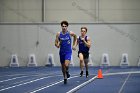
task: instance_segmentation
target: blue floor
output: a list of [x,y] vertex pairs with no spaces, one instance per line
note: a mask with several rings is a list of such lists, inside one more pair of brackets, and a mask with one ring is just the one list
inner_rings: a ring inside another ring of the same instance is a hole
[[[70,67],[69,71],[70,71],[71,76],[68,80],[68,82],[65,86],[63,83],[63,78],[62,74],[61,69],[60,67],[17,67],[13,68],[7,67],[1,67],[0,70],[0,93],[67,93],[75,92],[78,93],[140,93],[140,67],[130,67],[126,68],[114,67],[103,68],[97,67],[89,67],[89,72],[90,76],[87,78],[86,79],[85,74],[83,77],[79,77],[80,70],[79,67]],[[101,69],[103,74],[103,79],[97,79],[98,71],[100,69]],[[112,73],[114,74],[109,74]]]

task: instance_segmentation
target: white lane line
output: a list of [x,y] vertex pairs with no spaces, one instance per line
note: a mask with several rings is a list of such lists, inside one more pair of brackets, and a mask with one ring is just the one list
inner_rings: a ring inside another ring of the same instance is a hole
[[9,72],[7,76],[7,74],[5,74],[1,76],[0,75],[0,79],[2,77],[14,76],[25,75],[23,74],[16,74],[12,75],[14,74],[10,75],[9,76]]
[[129,74],[125,80],[123,84],[118,93],[121,93],[125,85],[131,74],[130,72]]
[[[16,74],[6,75],[0,76],[0,77],[4,77],[8,76],[6,77],[10,76],[14,76],[27,75],[39,75],[44,73],[33,73],[35,74],[29,73],[24,73],[22,74]],[[46,75],[46,74],[45,73],[45,75]]]
[[25,82],[32,80],[37,79],[37,77],[31,77],[28,79],[24,79],[26,80],[18,81],[11,84],[13,84],[17,85],[18,84]]
[[[49,85],[38,89],[31,92],[29,93],[34,93],[42,90],[53,86],[58,84],[64,81],[62,80],[59,81],[55,83],[53,83]],[[69,78],[70,79],[75,78],[80,76],[74,76]]]
[[27,82],[16,85],[9,87],[1,89],[0,90],[1,91],[7,90],[12,88],[16,87],[27,84],[32,83],[36,81],[37,81],[48,78],[52,77],[54,76],[47,76],[49,77],[44,77],[37,79]]
[[120,72],[112,73],[102,74],[105,76],[116,75],[127,74],[140,73],[140,71],[131,71],[129,72]]
[[[95,76],[89,80],[83,83],[76,87],[72,89],[65,93],[74,93],[81,88],[93,81],[97,78],[97,75]],[[140,71],[132,71],[134,72],[131,71],[129,72],[121,72],[113,73],[109,73],[103,74],[104,76],[117,75],[127,74],[136,73],[140,73]]]
[[[95,76],[89,80],[83,83],[72,89],[65,93],[74,93],[81,88],[93,81],[97,78],[97,75]],[[104,73],[108,73],[110,71],[108,70]]]
[[22,77],[17,77],[5,80],[0,81],[0,83],[13,80],[26,77],[30,77],[28,76],[20,76]]
[[[37,75],[51,75],[53,73],[48,74],[40,73],[35,73],[33,74],[29,72],[27,73],[17,74],[13,74],[9,75],[8,73],[8,75],[4,75],[0,76],[0,77],[4,77],[8,76],[6,77],[11,76],[15,76],[24,75],[28,76],[26,75],[32,75],[30,76]],[[54,72],[53,74],[55,74]],[[56,72],[56,74],[57,74],[57,73]]]
[[83,83],[72,89],[65,93],[74,93],[81,88],[93,81],[98,77],[96,76],[94,76],[94,77],[87,81]]

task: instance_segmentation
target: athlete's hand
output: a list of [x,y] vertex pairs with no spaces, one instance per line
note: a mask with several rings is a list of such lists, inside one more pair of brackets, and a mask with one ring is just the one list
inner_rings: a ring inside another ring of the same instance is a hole
[[54,45],[58,48],[61,46],[58,45]]
[[75,52],[76,48],[74,45],[72,48]]
[[60,42],[59,41],[58,43],[54,45],[58,48],[60,48]]
[[81,38],[82,41],[85,42],[85,38]]

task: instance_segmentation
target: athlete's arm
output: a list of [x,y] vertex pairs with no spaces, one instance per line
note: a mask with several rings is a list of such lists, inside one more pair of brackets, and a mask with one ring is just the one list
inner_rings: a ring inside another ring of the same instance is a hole
[[71,31],[70,30],[70,35],[73,36],[74,40],[73,38],[73,50],[76,50],[77,41],[77,37],[75,33]]
[[82,39],[88,48],[92,47],[91,46],[91,41],[89,37],[87,37],[87,41],[84,40],[86,39]]
[[58,49],[60,47],[60,43],[59,38],[60,32],[59,32],[56,34],[55,45]]
[[79,37],[77,37],[76,47],[79,43]]

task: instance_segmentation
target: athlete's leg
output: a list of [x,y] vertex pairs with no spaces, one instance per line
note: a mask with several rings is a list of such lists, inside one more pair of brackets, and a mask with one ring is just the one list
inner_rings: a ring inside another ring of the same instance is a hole
[[85,66],[86,70],[86,76],[87,78],[89,74],[88,71],[88,65],[89,59],[84,59]]
[[65,61],[65,55],[60,53],[60,56],[61,68],[63,74],[64,80],[64,84],[68,83],[67,82],[66,70]]
[[65,61],[62,65],[61,63],[62,69],[62,71],[64,79],[64,84],[67,84],[67,80],[66,71]]
[[68,79],[70,77],[69,70],[69,66],[71,58],[72,53],[67,53],[65,57],[65,61],[66,73]]
[[69,70],[69,66],[70,60],[65,60],[65,63],[66,75],[68,79],[70,77]]
[[61,64],[61,67],[64,79],[66,79],[65,70],[65,64],[63,64],[65,63]]
[[67,53],[66,55],[65,53],[65,59],[64,57],[65,61],[64,59],[63,70],[64,80],[64,84],[67,84],[67,78],[71,77],[70,76],[69,71],[69,65],[71,58],[71,53]]
[[80,66],[81,71],[80,76],[84,75],[83,74],[83,70],[84,64],[83,60],[84,62],[83,58],[83,54],[81,53],[79,53]]

